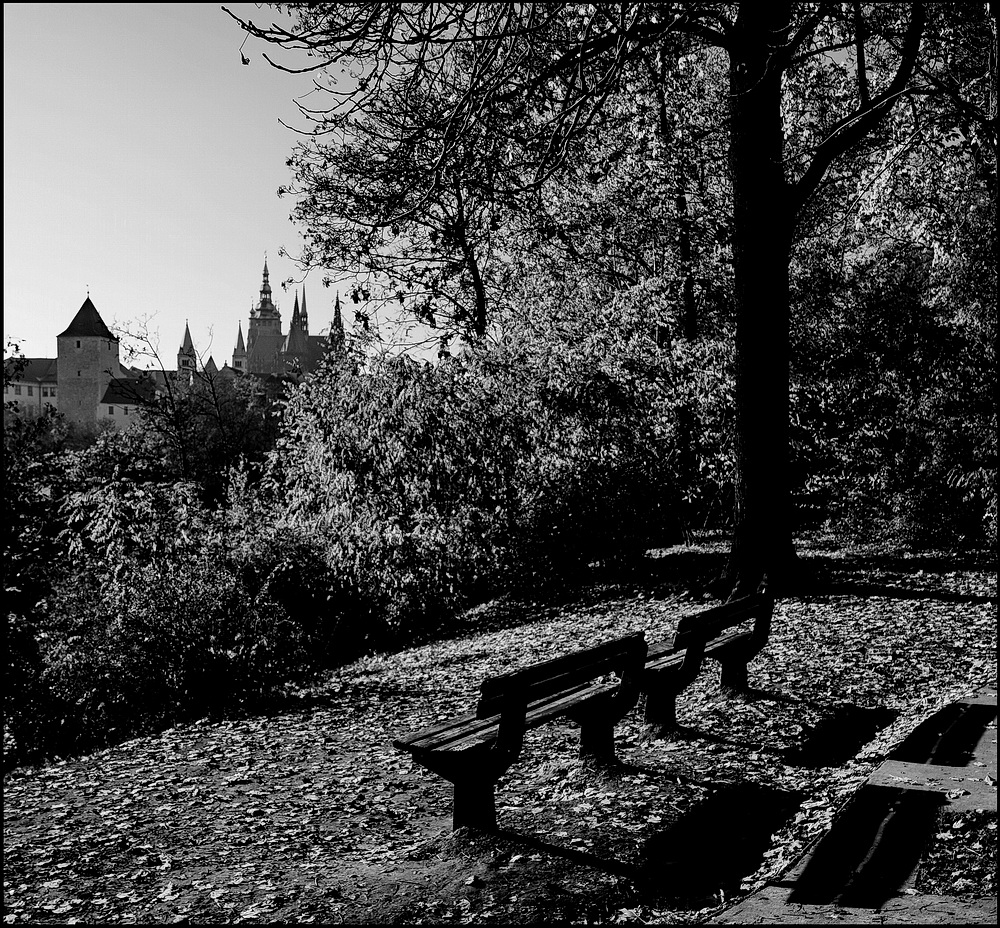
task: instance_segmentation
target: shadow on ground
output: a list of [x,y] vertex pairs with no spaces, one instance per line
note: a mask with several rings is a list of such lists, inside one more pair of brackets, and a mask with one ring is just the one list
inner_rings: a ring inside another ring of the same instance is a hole
[[796,813],[803,799],[803,795],[750,782],[724,786],[670,827],[653,835],[645,842],[639,874],[640,883],[676,908],[702,908],[736,893],[743,879],[758,869],[770,844],[770,837]]

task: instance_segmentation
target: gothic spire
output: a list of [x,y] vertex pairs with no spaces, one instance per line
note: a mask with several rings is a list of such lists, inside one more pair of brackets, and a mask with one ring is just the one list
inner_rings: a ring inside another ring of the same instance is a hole
[[260,301],[262,305],[271,303],[271,297],[272,291],[269,282],[269,272],[266,257],[265,258],[262,282],[260,293]]
[[339,290],[336,295],[333,320],[330,331],[329,340],[331,348],[338,351],[342,351],[345,343],[345,334],[342,320]]
[[177,370],[193,372],[197,369],[197,356],[190,333],[188,319],[185,322],[185,330],[181,347],[179,348],[177,356]]

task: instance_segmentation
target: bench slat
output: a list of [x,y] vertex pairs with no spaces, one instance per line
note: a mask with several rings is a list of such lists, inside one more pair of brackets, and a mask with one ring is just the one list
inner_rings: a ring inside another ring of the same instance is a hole
[[758,595],[748,597],[682,617],[679,622],[673,640],[673,648],[678,649],[689,646],[692,641],[700,640],[709,641],[732,626],[756,619],[761,610],[767,607],[767,601]]
[[641,662],[646,650],[644,634],[638,633],[563,656],[550,659],[520,670],[488,678],[482,683],[477,715],[482,718],[498,714],[513,699],[530,703],[551,694],[565,691],[577,685],[619,670],[630,658]]
[[[438,751],[459,752],[495,741],[499,729],[500,715],[480,719],[475,715],[467,715],[393,741],[394,747],[416,754],[423,751]],[[570,690],[557,693],[529,704],[525,716],[525,728],[537,727],[560,715],[564,715],[575,707],[617,690],[616,684],[580,683]]]

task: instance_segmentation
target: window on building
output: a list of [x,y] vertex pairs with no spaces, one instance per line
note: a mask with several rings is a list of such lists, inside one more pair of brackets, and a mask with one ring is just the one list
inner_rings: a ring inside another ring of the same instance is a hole
[[27,395],[29,396],[33,396],[33,386],[29,385],[27,388]]
[[108,409],[108,415],[114,415],[114,406],[109,404]]
[[129,407],[124,405],[123,410],[123,415],[128,417],[129,413]]
[[15,385],[14,390],[15,395],[21,395],[22,391],[22,389],[20,385]]
[[82,371],[78,370],[77,372],[77,376],[79,377],[82,376]]
[[48,397],[49,395],[48,388],[44,386],[41,389],[41,393],[42,397]]
[[78,338],[78,340],[76,340],[76,348],[80,348],[81,346],[81,342]]

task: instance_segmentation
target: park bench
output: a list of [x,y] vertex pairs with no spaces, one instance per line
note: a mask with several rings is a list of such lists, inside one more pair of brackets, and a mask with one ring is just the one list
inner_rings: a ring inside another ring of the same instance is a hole
[[[580,724],[580,758],[591,763],[607,763],[615,759],[614,727],[636,703],[647,649],[643,634],[637,633],[484,680],[475,713],[429,727],[392,742],[394,747],[409,752],[416,762],[453,783],[453,827],[469,826],[496,831],[495,783],[521,754],[525,731],[562,717]],[[616,673],[618,680],[606,679]]]
[[765,646],[769,636],[774,605],[773,597],[763,587],[758,593],[681,617],[672,639],[649,645],[641,687],[646,697],[644,714],[645,722],[655,734],[666,734],[677,727],[676,700],[678,694],[696,679],[706,658],[721,663],[721,685],[725,691],[744,691],[748,686],[747,665]]

